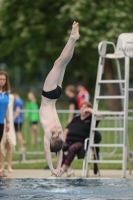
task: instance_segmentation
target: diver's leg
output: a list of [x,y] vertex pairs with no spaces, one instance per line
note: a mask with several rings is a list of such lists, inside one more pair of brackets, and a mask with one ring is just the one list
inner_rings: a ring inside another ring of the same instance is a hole
[[79,37],[79,32],[78,23],[74,22],[72,26],[72,29],[71,34],[66,45],[63,50],[59,58],[56,60],[52,69],[48,75],[45,81],[44,86],[44,91],[49,91],[54,89],[59,85],[61,86],[63,79],[65,71],[65,69],[67,65],[71,59],[73,55],[75,44],[76,41]]

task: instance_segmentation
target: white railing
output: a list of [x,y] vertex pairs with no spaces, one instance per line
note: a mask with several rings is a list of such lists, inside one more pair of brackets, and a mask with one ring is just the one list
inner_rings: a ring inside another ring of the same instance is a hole
[[[29,123],[27,118],[26,117],[26,113],[34,113],[39,111],[37,110],[30,111],[28,110],[22,110],[21,112],[23,113],[24,117],[24,121],[21,132],[26,142],[26,151],[24,152],[20,151],[19,148],[18,142],[17,141],[17,145],[14,151],[15,154],[17,154],[21,155],[23,163],[26,159],[26,155],[44,155],[44,147],[43,143],[44,133],[39,121],[37,127],[38,127],[38,131],[37,135],[39,140],[36,140],[35,144],[32,144],[32,136],[30,123]],[[108,131],[100,131],[102,138],[101,144],[102,143],[110,143],[118,144],[122,142],[123,141],[122,137],[122,132],[118,131],[120,132],[114,130],[114,132],[112,131],[106,130]],[[98,127],[110,127],[112,124],[112,127],[117,128],[122,127],[122,123],[123,123],[122,117],[118,116],[114,117],[108,116],[104,116],[106,117],[102,117]],[[75,113],[79,114],[79,111],[59,110],[57,110],[58,115],[63,128],[64,130],[67,124],[68,114],[71,113]],[[114,155],[118,150],[118,148],[116,147],[104,147],[100,149],[100,156],[107,156]],[[133,119],[133,116],[130,116],[129,119],[129,123],[132,123]],[[133,113],[133,111],[132,109],[132,113],[130,109],[129,114]],[[120,153],[120,149],[119,147],[119,151]]]

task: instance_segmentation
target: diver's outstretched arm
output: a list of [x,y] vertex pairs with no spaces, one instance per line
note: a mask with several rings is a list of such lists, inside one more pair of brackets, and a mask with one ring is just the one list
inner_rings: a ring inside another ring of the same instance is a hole
[[44,149],[46,160],[51,171],[53,173],[54,168],[53,167],[51,154],[50,147],[50,140],[51,136],[50,138],[49,135],[45,133],[44,140]]
[[52,174],[52,175],[57,176],[59,176],[60,172],[60,170],[62,162],[62,150],[60,150],[57,154],[57,167],[55,170],[52,163],[52,160],[50,148],[50,138],[52,137],[48,137],[50,136],[46,134],[46,133],[45,131],[44,142],[44,147],[46,160],[50,169],[50,170]]
[[58,153],[57,151],[57,170],[60,172],[61,167],[62,163],[62,159],[63,153],[61,149]]

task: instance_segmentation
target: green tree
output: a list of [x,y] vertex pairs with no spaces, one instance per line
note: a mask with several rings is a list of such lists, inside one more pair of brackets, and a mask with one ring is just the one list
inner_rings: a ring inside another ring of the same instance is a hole
[[6,0],[1,0],[0,15],[0,60],[5,61],[12,66],[19,66],[23,69],[25,69],[24,73],[27,74],[27,81],[34,81],[36,76],[40,76],[41,71],[45,66],[45,76],[55,60],[59,55],[67,40],[71,29],[71,25],[74,20],[78,21],[80,25],[80,33],[81,37],[76,46],[74,56],[67,69],[65,77],[64,84],[67,84],[71,82],[75,83],[80,80],[84,80],[92,95],[94,90],[97,71],[98,59],[98,53],[97,51],[98,43],[103,40],[108,40],[116,43],[118,35],[123,32],[132,32],[133,22],[133,14],[132,16],[133,5],[131,0],[111,0],[113,1],[105,0],[77,0],[79,1],[72,0],[68,1],[64,0],[60,0],[56,1],[52,0],[43,1],[45,0],[35,1],[28,0],[24,1],[20,0],[19,1],[15,0],[10,1]]

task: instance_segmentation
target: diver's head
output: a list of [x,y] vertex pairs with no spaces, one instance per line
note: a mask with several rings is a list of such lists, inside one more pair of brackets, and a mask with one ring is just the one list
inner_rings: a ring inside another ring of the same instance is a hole
[[63,146],[63,142],[59,135],[61,132],[57,133],[59,132],[54,131],[53,130],[52,135],[50,142],[50,151],[52,152],[56,152],[56,153],[61,150]]

